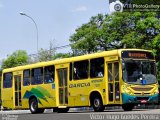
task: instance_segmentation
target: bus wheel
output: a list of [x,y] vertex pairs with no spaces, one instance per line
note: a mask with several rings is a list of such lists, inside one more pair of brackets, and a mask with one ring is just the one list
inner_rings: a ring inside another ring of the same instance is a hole
[[123,104],[122,107],[124,111],[132,111],[133,107],[134,109],[134,104]]
[[92,105],[95,112],[100,112],[104,111],[105,106],[104,108],[102,100],[100,96],[96,96],[98,97],[94,97],[92,101]]
[[32,114],[41,113],[45,112],[44,111],[44,109],[42,108],[38,108],[38,103],[36,98],[32,98],[29,102],[29,108]]

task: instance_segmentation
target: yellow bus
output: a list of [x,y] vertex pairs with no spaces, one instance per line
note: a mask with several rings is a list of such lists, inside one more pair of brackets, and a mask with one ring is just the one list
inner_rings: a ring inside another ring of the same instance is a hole
[[92,108],[97,112],[105,110],[105,106],[117,106],[121,105],[125,111],[131,111],[136,104],[158,103],[158,83],[156,79],[156,66],[154,57],[151,51],[144,50],[138,49],[120,49],[116,50],[107,51],[91,54],[80,56],[45,62],[41,62],[29,65],[21,66],[13,68],[5,69],[3,70],[2,75],[1,93],[2,95],[2,106],[7,108],[16,109],[30,109],[31,113],[43,113],[45,108],[53,108],[53,112],[67,112],[69,108],[90,106],[94,107]]

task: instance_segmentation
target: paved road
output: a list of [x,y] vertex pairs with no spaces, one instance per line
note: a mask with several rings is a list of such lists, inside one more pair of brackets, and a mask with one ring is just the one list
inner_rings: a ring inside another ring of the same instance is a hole
[[128,112],[124,112],[123,110],[119,109],[117,110],[108,110],[104,112],[96,112],[85,110],[87,111],[74,111],[72,110],[68,112],[70,113],[52,113],[52,110],[45,110],[45,113],[41,114],[31,114],[30,111],[26,110],[3,111],[0,111],[0,120],[2,119],[3,120],[130,120],[128,119],[135,120],[160,120],[160,109],[142,109],[138,110],[138,109]]

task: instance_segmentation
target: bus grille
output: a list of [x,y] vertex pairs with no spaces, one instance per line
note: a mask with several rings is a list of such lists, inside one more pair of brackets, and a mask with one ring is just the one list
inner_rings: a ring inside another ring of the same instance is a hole
[[130,87],[134,90],[137,91],[149,91],[153,89],[153,87],[141,87],[143,88],[137,87]]

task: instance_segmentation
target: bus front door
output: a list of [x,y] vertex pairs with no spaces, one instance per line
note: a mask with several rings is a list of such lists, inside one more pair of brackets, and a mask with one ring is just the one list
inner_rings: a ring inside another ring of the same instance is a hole
[[22,106],[21,95],[21,75],[14,75],[14,85],[15,93],[14,91],[15,97],[14,101],[15,107],[16,108],[20,108]]
[[119,80],[119,62],[117,61],[118,62],[114,61],[116,62],[109,62],[107,63],[108,69],[108,96],[109,96],[108,98],[109,104],[120,104],[120,89],[119,85],[120,87]]
[[58,76],[58,83],[59,91],[58,89],[59,93],[59,105],[62,106],[67,106],[68,102],[68,81],[67,83],[68,79],[67,71],[68,73],[68,68],[62,68],[57,70]]

